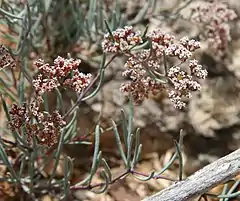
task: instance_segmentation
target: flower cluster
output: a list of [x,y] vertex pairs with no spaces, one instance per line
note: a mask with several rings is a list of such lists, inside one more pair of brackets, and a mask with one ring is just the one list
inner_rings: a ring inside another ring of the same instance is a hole
[[150,50],[143,50],[143,51],[129,57],[124,66],[126,69],[122,74],[122,75],[130,78],[132,82],[128,83],[123,83],[120,88],[120,91],[127,95],[131,94],[135,103],[141,103],[143,100],[148,98],[150,94],[155,95],[158,91],[163,89],[164,85],[151,78],[148,74],[147,76],[147,71],[146,67],[149,68],[154,69],[156,70],[160,68],[160,66],[157,59],[150,59]]
[[44,75],[43,74],[39,74],[36,79],[34,79],[32,83],[38,95],[41,95],[45,93],[45,92],[49,92],[58,87],[59,85],[60,87],[60,83],[59,83],[57,78],[56,77],[48,78],[44,78]]
[[182,70],[179,66],[177,66],[170,68],[167,74],[167,76],[171,82],[172,86],[173,84],[173,90],[172,88],[168,89],[169,95],[170,100],[172,101],[175,107],[180,109],[184,107],[185,107],[186,103],[183,101],[192,97],[191,91],[200,91],[201,87],[198,81],[192,79],[195,77],[199,79],[205,79],[208,73],[206,69],[203,69],[202,65],[198,64],[198,60],[192,59],[194,60],[189,60],[189,64],[188,66],[190,70],[191,74],[190,75],[186,72]]
[[91,80],[91,74],[83,74],[78,71],[78,67],[82,60],[65,59],[59,56],[54,60],[54,64],[52,67],[50,64],[46,63],[41,59],[34,62],[34,65],[42,72],[33,80],[32,84],[35,89],[36,94],[35,98],[31,101],[30,105],[32,114],[36,117],[42,114],[39,111],[39,107],[41,103],[43,103],[42,95],[46,92],[50,92],[60,86],[69,86],[75,91],[79,93],[86,88],[89,84]]
[[[163,60],[165,56],[178,58],[182,64],[191,58],[194,51],[200,48],[200,42],[184,37],[177,41],[176,42],[175,37],[167,33],[162,32],[160,29],[157,29],[145,35],[151,42],[151,48],[138,51],[139,52],[132,53],[129,48],[123,50],[119,44],[119,46],[112,42],[110,44],[110,34],[106,34],[102,47],[105,52],[123,52],[128,58],[124,66],[126,70],[121,74],[131,79],[131,81],[127,83],[123,83],[119,90],[127,95],[131,95],[135,103],[141,103],[144,99],[148,98],[150,94],[155,95],[158,91],[167,90],[169,93],[169,97],[176,108],[181,108],[185,106],[184,98],[191,98],[191,91],[195,91],[200,90],[200,84],[196,81],[193,80],[193,76],[200,79],[205,79],[207,75],[207,71],[203,69],[201,65],[199,65],[197,60],[189,60],[189,68],[191,72],[191,75],[181,70],[179,66],[173,67],[166,71],[166,66],[164,67]],[[129,40],[126,35],[128,29],[119,29],[112,34],[116,37],[116,41],[120,40],[129,46],[133,37]],[[139,33],[133,31],[131,27],[131,33]],[[162,73],[164,68],[165,69],[164,75]],[[139,39],[138,42],[143,40]],[[157,76],[161,75],[160,78]]]
[[77,70],[73,70],[73,77],[65,80],[64,83],[66,85],[72,86],[70,87],[75,91],[79,93],[90,84],[91,76],[91,74],[86,74],[86,75],[81,72],[80,72]]
[[191,40],[187,37],[184,37],[180,39],[178,43],[174,42],[175,37],[167,33],[162,32],[160,29],[157,29],[146,35],[151,39],[152,43],[152,47],[153,53],[156,56],[162,56],[164,52],[168,56],[174,57],[178,57],[181,61],[185,61],[191,57],[193,52],[197,49],[201,47],[199,42],[192,39]]
[[189,63],[189,67],[191,71],[191,74],[196,77],[200,79],[205,79],[208,73],[207,70],[202,68],[202,65],[198,64],[198,60],[194,59],[192,60],[190,60]]
[[[74,90],[79,93],[89,85],[91,78],[91,74],[83,74],[78,71],[78,67],[81,61],[72,59],[65,59],[59,56],[54,61],[54,65],[52,66],[40,59],[34,62],[34,64],[41,72],[33,81],[33,87],[35,88],[36,96],[33,97],[28,107],[25,103],[21,108],[14,103],[9,113],[11,118],[10,122],[8,123],[8,127],[13,131],[17,131],[20,135],[25,135],[27,140],[29,144],[32,144],[34,136],[38,138],[38,143],[41,145],[51,146],[56,143],[57,143],[61,128],[66,124],[61,115],[56,110],[51,114],[44,112],[40,111],[40,106],[43,101],[42,95],[46,92],[49,92],[53,90],[62,85],[65,86],[70,86]],[[24,129],[24,134],[22,132],[22,126]]]
[[143,100],[148,98],[150,93],[155,96],[157,92],[164,89],[164,85],[153,80],[152,78],[148,77],[143,77],[140,79],[138,79],[129,83],[125,83],[121,85],[120,91],[127,94],[127,95],[131,94],[133,98],[134,102],[138,104],[142,102]]
[[174,67],[170,68],[167,75],[174,87],[174,89],[170,89],[169,92],[169,97],[170,99],[173,103],[175,107],[180,109],[186,105],[186,103],[182,101],[185,98],[191,98],[191,91],[196,91],[201,89],[201,88],[200,84],[196,81],[194,81],[192,76],[181,70],[179,66]]
[[199,42],[192,39],[191,40],[187,37],[183,37],[185,38],[180,39],[179,43],[177,44],[174,43],[170,45],[169,46],[165,51],[166,55],[173,57],[178,57],[178,59],[184,62],[192,56],[192,51],[193,53],[196,49],[200,48],[200,44]]
[[[37,119],[37,123],[32,123],[31,119],[32,115],[32,113],[31,108],[27,108],[27,105],[25,104],[21,107],[20,107],[15,104],[13,104],[11,109],[9,113],[10,113],[11,120],[8,124],[8,127],[13,131],[17,131],[20,135],[25,135],[28,143],[31,144],[33,143],[33,138],[36,137],[40,145],[51,146],[57,143],[60,131],[60,130],[66,123],[62,118],[58,111],[54,111],[51,115],[47,113],[38,112],[36,116],[34,115]],[[19,128],[24,127],[25,132],[22,134],[21,129]]]
[[[90,83],[91,78],[91,74],[86,75],[82,73],[78,72],[78,67],[82,60],[66,59],[63,58],[59,56],[54,60],[54,64],[52,67],[50,64],[46,63],[41,59],[38,60],[34,62],[34,65],[39,68],[38,69],[42,71],[33,82],[33,85],[37,93],[37,94],[41,96],[44,92],[48,92],[60,86],[61,84],[71,86],[75,91],[80,92]],[[61,83],[61,78],[65,78],[70,76],[65,82]],[[71,79],[71,74],[73,72],[74,75]]]
[[141,43],[142,43],[141,31],[134,31],[132,26],[125,26],[124,28],[120,28],[115,31],[112,32],[112,35],[108,33],[106,35],[105,33],[104,39],[102,43],[102,49],[105,51],[103,52],[115,53],[120,52],[124,52],[128,50],[132,47]]
[[208,41],[209,42],[209,46],[213,48],[217,52],[221,55],[223,55],[226,50],[228,43],[231,39],[230,34],[230,30],[229,25],[226,23],[236,18],[237,16],[235,12],[231,9],[228,8],[226,4],[222,3],[217,0],[213,0],[215,1],[202,3],[192,8],[192,10],[191,21],[199,25],[202,25],[204,29],[204,35]]
[[66,77],[73,69],[77,69],[82,60],[79,59],[75,60],[71,58],[72,59],[65,59],[59,56],[54,60],[54,65],[52,66],[49,65],[51,64],[46,63],[41,59],[38,60],[33,63],[45,74],[48,74],[50,78],[55,77]]
[[156,56],[162,56],[166,48],[167,48],[172,44],[175,37],[167,33],[162,32],[160,29],[155,29],[157,30],[153,30],[151,33],[147,34],[147,37],[151,39],[152,43],[152,49],[153,49]]
[[8,127],[12,130],[19,130],[24,124],[25,123],[29,123],[30,121],[30,116],[29,111],[27,111],[26,103],[25,105],[24,103],[22,107],[19,107],[15,104],[13,104],[11,110],[10,109],[9,113],[11,117],[11,121],[8,123]]

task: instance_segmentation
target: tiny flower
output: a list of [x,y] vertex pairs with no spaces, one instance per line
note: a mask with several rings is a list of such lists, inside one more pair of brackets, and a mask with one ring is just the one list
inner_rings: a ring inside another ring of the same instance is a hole
[[129,47],[128,42],[124,40],[123,40],[121,37],[119,46],[121,51],[123,52],[129,49]]

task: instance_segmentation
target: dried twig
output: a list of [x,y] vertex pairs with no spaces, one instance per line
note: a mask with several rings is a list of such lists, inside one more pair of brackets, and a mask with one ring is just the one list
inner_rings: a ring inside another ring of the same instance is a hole
[[212,163],[201,169],[191,176],[184,181],[176,183],[152,196],[145,198],[144,201],[186,201],[191,200],[196,197],[206,192],[217,185],[225,182],[229,180],[240,173],[240,148],[230,154]]

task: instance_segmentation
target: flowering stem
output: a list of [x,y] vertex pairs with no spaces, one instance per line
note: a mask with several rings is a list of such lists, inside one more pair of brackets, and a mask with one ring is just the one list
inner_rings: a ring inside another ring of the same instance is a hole
[[167,74],[168,70],[166,56],[165,51],[163,51],[164,67],[165,73],[165,77]]
[[[77,106],[79,106],[79,105],[86,94],[94,84],[100,76],[101,74],[99,71],[97,75],[92,81],[80,95],[77,100],[75,104],[69,109],[63,117],[63,119],[65,119],[74,111]],[[114,60],[117,55],[116,53],[115,55],[113,55],[111,59],[108,62],[103,68],[104,71],[108,65],[109,66],[110,63]]]
[[75,104],[67,111],[63,117],[63,119],[66,119],[75,109],[80,103],[85,95],[97,80],[100,75],[99,72],[97,75],[88,86],[83,92],[82,90],[82,92],[78,98]]
[[13,80],[13,83],[16,90],[17,88],[17,81],[16,77],[12,68],[11,67],[11,72]]

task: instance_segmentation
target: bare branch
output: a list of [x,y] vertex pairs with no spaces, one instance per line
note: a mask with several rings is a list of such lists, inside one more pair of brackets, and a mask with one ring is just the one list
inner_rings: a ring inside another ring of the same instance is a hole
[[186,201],[191,200],[196,197],[206,192],[217,185],[225,182],[229,180],[240,173],[240,148],[230,154],[212,163],[201,169],[185,180],[176,183],[152,196],[146,198],[142,201]]

